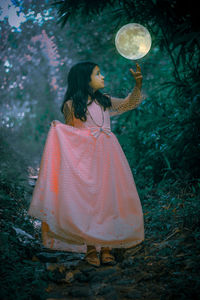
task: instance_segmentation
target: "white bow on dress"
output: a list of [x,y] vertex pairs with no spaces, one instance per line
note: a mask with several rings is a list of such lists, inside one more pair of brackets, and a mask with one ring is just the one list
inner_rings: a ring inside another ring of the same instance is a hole
[[111,134],[111,129],[108,127],[98,127],[100,128],[96,127],[90,127],[91,133],[95,138],[98,138],[101,132],[103,132],[110,136]]

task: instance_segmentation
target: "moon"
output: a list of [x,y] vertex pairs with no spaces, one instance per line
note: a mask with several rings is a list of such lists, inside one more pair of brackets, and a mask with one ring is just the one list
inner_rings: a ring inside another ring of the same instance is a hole
[[118,52],[125,58],[134,60],[139,59],[145,56],[149,51],[150,50],[152,41],[151,40],[151,36],[149,32],[145,27],[140,24],[136,23],[129,23],[120,28],[117,33],[115,39],[115,45],[117,49]]

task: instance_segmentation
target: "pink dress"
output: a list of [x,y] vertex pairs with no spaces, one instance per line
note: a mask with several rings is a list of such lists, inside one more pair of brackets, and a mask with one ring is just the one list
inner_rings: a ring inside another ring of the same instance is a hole
[[[41,161],[39,175],[34,190],[28,214],[48,224],[48,230],[43,232],[43,246],[57,250],[86,253],[87,245],[95,245],[98,252],[102,246],[113,248],[129,248],[140,243],[144,240],[144,228],[142,208],[130,167],[125,155],[115,135],[110,129],[110,115],[108,110],[103,111],[95,100],[88,108],[90,116],[87,111],[87,122],[74,118],[74,126],[64,124],[57,120],[51,123]],[[104,115],[104,123],[102,127],[98,127],[94,122],[100,125],[102,124],[102,110]]]

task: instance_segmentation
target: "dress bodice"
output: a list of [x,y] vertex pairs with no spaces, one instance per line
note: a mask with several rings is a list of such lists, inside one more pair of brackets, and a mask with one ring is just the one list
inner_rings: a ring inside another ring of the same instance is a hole
[[[74,114],[73,117],[73,119],[74,127],[81,128],[85,128],[96,127],[98,128],[103,127],[110,128],[110,117],[108,109],[107,108],[105,112],[101,105],[95,101],[92,102],[92,103],[87,106],[87,113],[86,111],[87,120],[88,121],[84,122],[79,119],[75,118]],[[104,123],[103,120],[103,116],[104,118]]]

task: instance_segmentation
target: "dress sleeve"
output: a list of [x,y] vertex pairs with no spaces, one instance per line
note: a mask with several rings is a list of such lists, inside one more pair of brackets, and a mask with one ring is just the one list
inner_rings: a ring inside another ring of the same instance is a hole
[[74,126],[73,115],[72,100],[67,100],[69,101],[65,102],[63,110],[64,117],[65,119],[65,123],[68,125]]
[[139,106],[139,105],[143,100],[143,98],[141,94],[141,90],[136,86],[135,86],[131,93],[130,92],[126,98],[118,98],[110,96],[111,100],[112,107],[109,108],[109,115],[112,116],[119,115],[127,111],[134,109]]

